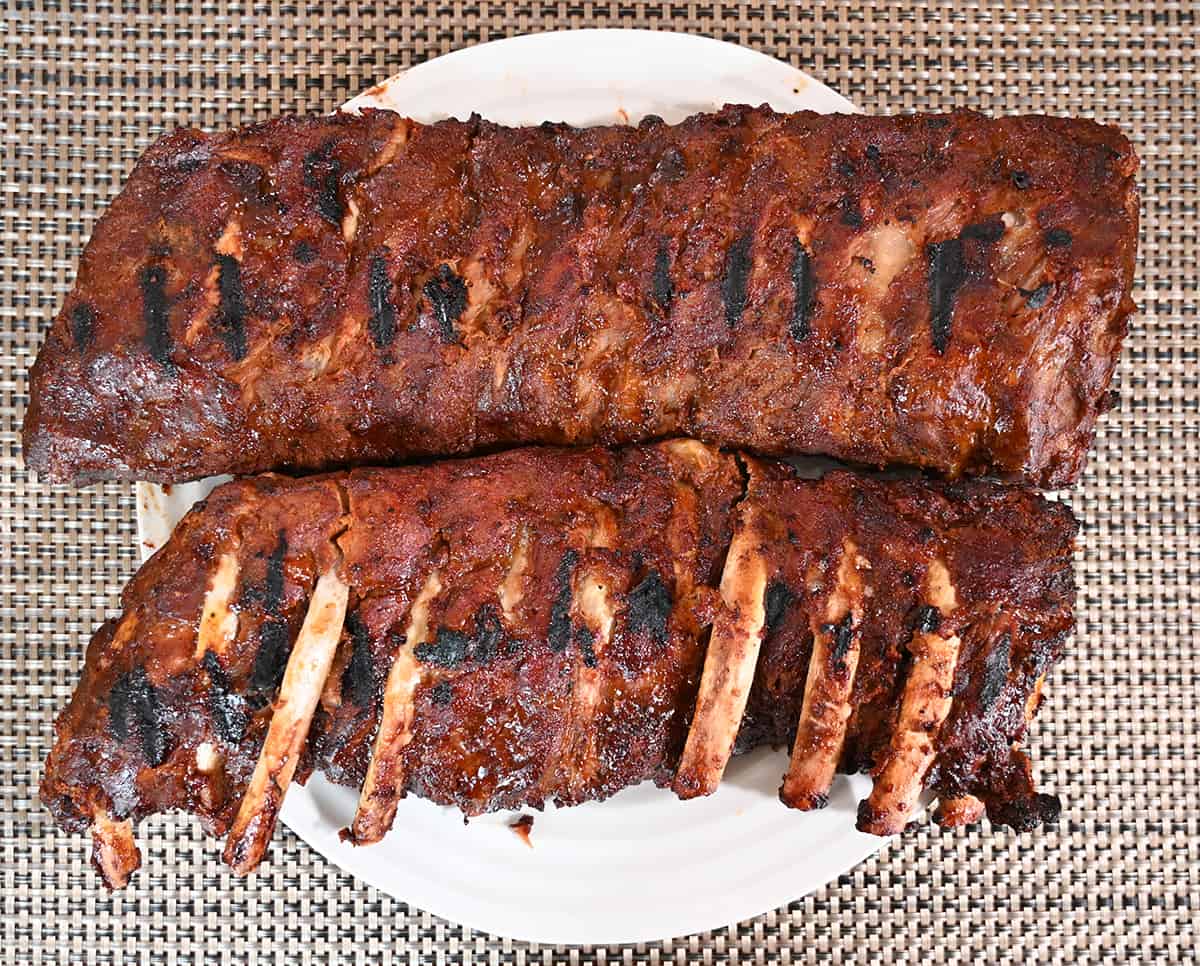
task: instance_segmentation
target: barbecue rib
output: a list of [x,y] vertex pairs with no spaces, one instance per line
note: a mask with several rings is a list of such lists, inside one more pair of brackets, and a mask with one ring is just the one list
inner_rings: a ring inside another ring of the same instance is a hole
[[131,824],[155,812],[179,808],[197,814],[211,833],[228,836],[225,859],[240,872],[260,862],[289,782],[317,770],[360,791],[357,813],[345,835],[358,844],[376,841],[391,827],[399,798],[411,792],[470,814],[603,798],[649,778],[688,797],[713,791],[733,751],[795,740],[783,799],[803,809],[821,805],[837,767],[874,772],[875,789],[860,812],[860,828],[883,834],[902,829],[924,788],[947,797],[952,824],[980,814],[1023,828],[1054,817],[1058,803],[1034,792],[1021,742],[1045,677],[1072,625],[1071,513],[1025,490],[977,482],[876,481],[839,471],[818,482],[798,479],[785,466],[728,456],[692,440],[624,450],[524,450],[419,468],[367,470],[296,480],[268,476],[226,484],[190,513],[124,592],[124,614],[100,628],[89,647],[81,684],[61,716],[41,788],[42,800],[64,828],[93,831],[95,863],[111,886],[123,885],[139,862]]
[[180,130],[152,146],[94,232],[76,282],[33,369],[24,437],[26,463],[51,480],[141,479],[167,482],[280,468],[312,470],[530,443],[627,443],[680,434],[769,454],[821,453],[872,465],[911,463],[951,474],[987,472],[1048,487],[1070,483],[1080,471],[1125,333],[1137,233],[1136,156],[1120,133],[1092,122],[1042,117],[778,115],[765,108],[729,107],[673,126],[504,128],[475,119],[420,125],[388,112],[280,119],[218,136]]

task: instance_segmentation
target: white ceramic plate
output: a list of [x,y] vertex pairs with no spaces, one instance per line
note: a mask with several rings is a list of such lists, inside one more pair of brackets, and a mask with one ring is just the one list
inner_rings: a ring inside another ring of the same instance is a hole
[[[717,795],[685,803],[649,785],[628,789],[606,802],[536,814],[529,847],[507,827],[515,815],[498,813],[464,824],[458,812],[411,798],[401,802],[392,833],[380,844],[359,849],[339,841],[337,831],[352,819],[356,794],[315,777],[306,788],[292,787],[283,810],[282,820],[328,860],[402,901],[472,927],[512,938],[555,943],[622,943],[667,938],[729,925],[801,897],[852,867],[879,848],[882,840],[855,831],[855,803],[870,790],[866,778],[837,778],[828,809],[807,815],[784,808],[776,798],[787,756],[764,751],[734,761]],[[768,104],[780,111],[855,112],[854,105],[807,75],[757,52],[705,38],[661,32],[591,30],[526,36],[461,50],[403,72],[350,101],[345,107],[384,106],[424,122],[478,112],[490,120],[514,125],[563,120],[578,125],[633,122],[652,112],[671,122],[730,103]],[[158,547],[187,508],[217,481],[205,481],[168,489],[139,485],[139,534],[146,557]]]

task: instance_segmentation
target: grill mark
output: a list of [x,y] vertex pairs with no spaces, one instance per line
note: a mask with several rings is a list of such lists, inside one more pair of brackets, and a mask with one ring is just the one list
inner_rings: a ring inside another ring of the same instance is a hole
[[396,335],[396,309],[390,298],[392,283],[388,270],[386,256],[379,251],[370,256],[368,279],[368,297],[370,310],[369,329],[373,342],[377,348],[382,349],[391,345]]
[[239,261],[231,255],[221,254],[217,256],[219,270],[218,281],[219,305],[216,323],[220,335],[232,357],[236,360],[243,359],[247,350],[245,328],[246,305]]
[[261,696],[273,694],[282,681],[291,649],[289,629],[281,614],[284,585],[284,561],[287,549],[287,541],[284,533],[280,532],[276,547],[269,559],[262,597],[264,609],[271,618],[260,626],[260,645],[256,654],[249,682],[250,689]]
[[578,562],[578,552],[571,548],[565,553],[556,573],[556,580],[558,591],[555,601],[552,607],[548,632],[548,645],[553,652],[558,653],[564,652],[570,643],[571,629],[569,614],[571,602],[571,576]]
[[748,233],[736,239],[727,254],[724,277],[721,288],[725,311],[725,320],[728,327],[733,328],[741,318],[746,307],[749,277],[752,265],[750,255],[752,236]]
[[77,349],[82,352],[90,345],[93,338],[96,318],[96,313],[90,304],[84,302],[74,306],[71,311],[71,328],[73,341]]
[[988,711],[999,697],[1009,674],[1011,658],[1011,635],[1006,632],[998,638],[995,645],[985,657],[983,679],[980,691],[980,706],[982,711]]
[[317,211],[323,219],[340,229],[344,212],[340,194],[339,178],[341,171],[340,162],[332,156],[334,145],[330,140],[316,150],[306,155],[303,162],[305,186],[317,191],[316,204]]
[[965,278],[962,241],[959,237],[928,245],[929,273],[929,297],[931,313],[931,337],[934,350],[941,356],[949,345],[954,308],[958,292]]
[[668,621],[672,606],[671,592],[657,571],[651,571],[627,596],[628,624],[631,632],[635,633],[642,629],[647,629],[655,641],[661,645],[666,643]]
[[804,341],[811,333],[811,317],[814,304],[815,282],[812,271],[810,255],[798,238],[794,238],[790,273],[793,287],[793,304],[789,326],[789,333],[796,342]]
[[347,616],[346,627],[351,643],[351,656],[343,671],[341,682],[342,693],[350,699],[356,706],[363,707],[370,703],[375,693],[376,683],[374,664],[372,657],[370,633],[356,611]]
[[594,645],[595,639],[593,633],[589,628],[581,626],[575,631],[575,641],[579,648],[585,667],[594,668],[598,665],[598,660]]
[[425,283],[422,291],[429,303],[438,326],[442,342],[449,344],[458,341],[458,337],[455,324],[467,306],[467,287],[465,281],[454,272],[448,265],[442,264],[438,268],[434,276]]
[[673,284],[669,274],[670,264],[670,257],[666,242],[662,240],[656,253],[651,283],[651,297],[665,315],[669,310],[674,297]]
[[241,695],[234,692],[229,677],[221,667],[217,657],[212,651],[207,651],[202,660],[202,664],[209,678],[208,706],[217,734],[222,740],[231,745],[236,745],[244,739],[248,727],[249,717],[245,699]]
[[833,646],[831,652],[833,664],[842,664],[849,650],[853,640],[853,618],[852,613],[848,612],[841,620],[830,628]]
[[795,597],[791,591],[782,580],[774,580],[767,587],[764,600],[764,619],[767,635],[773,633],[778,627]]
[[966,226],[961,233],[961,238],[976,240],[984,244],[993,244],[1001,239],[1006,229],[1000,216],[994,216],[982,222]]
[[249,680],[249,688],[260,698],[274,694],[282,681],[291,649],[287,625],[279,619],[272,619],[263,623],[260,628],[260,641]]
[[155,690],[150,682],[143,666],[139,665],[126,672],[114,685],[110,693],[108,702],[110,728],[119,741],[123,741],[136,732],[139,739],[142,757],[150,766],[157,767],[166,760],[168,753],[167,736],[161,722],[159,704]]
[[164,267],[158,264],[144,266],[139,275],[139,285],[142,295],[146,345],[151,355],[164,369],[173,370],[173,366],[170,356],[170,343],[168,311],[168,299],[165,291],[166,275]]
[[414,653],[419,662],[453,669],[468,659],[485,665],[498,653],[503,634],[501,623],[495,609],[489,605],[482,605],[476,613],[474,620],[475,626],[472,634],[440,627],[433,641],[419,644]]

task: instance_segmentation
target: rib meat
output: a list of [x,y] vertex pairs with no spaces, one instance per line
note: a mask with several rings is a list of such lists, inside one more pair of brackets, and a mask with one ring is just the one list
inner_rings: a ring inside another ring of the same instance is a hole
[[871,770],[876,788],[860,812],[860,828],[883,834],[901,830],[926,788],[953,800],[952,820],[960,822],[972,796],[982,801],[993,820],[1025,827],[1054,817],[1057,801],[1035,793],[1020,745],[1044,678],[1072,625],[1071,514],[1026,490],[976,482],[877,481],[839,470],[820,481],[798,479],[788,467],[725,454],[696,441],[680,440],[621,451],[533,449],[415,468],[366,470],[294,480],[268,476],[227,483],[191,512],[125,590],[123,615],[100,628],[89,648],[80,686],[60,719],[40,794],[62,826],[94,833],[96,864],[110,885],[121,886],[139,863],[132,824],[154,812],[181,809],[197,814],[211,833],[229,836],[225,859],[243,873],[260,862],[289,782],[317,770],[360,791],[357,813],[343,835],[361,845],[386,835],[405,793],[460,808],[465,814],[603,799],[632,784],[651,779],[688,797],[714,790],[731,752],[763,744],[794,744],[783,799],[800,807],[819,807],[836,770]]
[[914,464],[953,474],[985,472],[1054,487],[1078,476],[1125,332],[1137,234],[1136,157],[1120,133],[1092,122],[1044,117],[778,115],[765,108],[730,107],[674,126],[504,128],[476,119],[420,125],[388,112],[284,118],[219,135],[180,130],[151,147],[95,231],[70,294],[33,369],[24,438],[26,462],[50,480],[145,479],[165,482],[278,468],[319,469],[528,443],[626,443],[679,434],[771,454],[821,453],[868,464]]

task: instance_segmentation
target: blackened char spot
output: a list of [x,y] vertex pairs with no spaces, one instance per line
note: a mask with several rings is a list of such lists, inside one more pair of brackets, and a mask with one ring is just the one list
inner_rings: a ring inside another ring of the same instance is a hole
[[159,705],[156,693],[143,667],[138,665],[119,678],[109,695],[110,726],[114,735],[122,742],[133,733],[138,735],[143,758],[150,766],[160,766],[166,759],[168,752],[167,736],[160,715]]
[[389,272],[386,256],[382,251],[371,254],[369,263],[368,280],[368,296],[370,312],[368,327],[375,346],[381,349],[388,347],[394,340],[396,332],[396,311],[391,299],[392,282]]
[[316,203],[317,211],[324,220],[340,228],[343,216],[343,208],[340,196],[339,178],[341,169],[340,162],[333,156],[334,144],[331,140],[316,150],[307,154],[303,160],[304,184],[317,192]]
[[628,623],[631,632],[635,633],[644,628],[649,632],[658,644],[665,644],[667,635],[668,621],[671,612],[672,602],[670,591],[657,571],[651,571],[627,596]]
[[351,650],[350,658],[343,671],[341,682],[342,694],[359,707],[365,707],[370,703],[375,693],[376,685],[374,665],[372,658],[371,641],[368,629],[356,612],[352,612],[347,616],[346,627],[350,638]]
[[285,533],[281,530],[278,535],[278,541],[268,561],[265,583],[264,606],[268,613],[279,616],[283,601],[284,579],[284,564],[288,546]]
[[858,199],[851,195],[847,194],[841,198],[840,203],[842,214],[841,220],[843,224],[856,229],[861,228],[863,224],[863,218]]
[[485,665],[498,653],[503,634],[498,615],[490,605],[483,605],[477,612],[474,619],[475,624],[474,633],[469,633],[443,628],[438,630],[434,640],[417,646],[415,654],[420,662],[453,669],[468,658]]
[[166,275],[165,267],[158,264],[145,265],[139,275],[139,282],[143,303],[143,316],[145,327],[145,339],[148,350],[154,359],[167,370],[174,370],[170,355],[170,338],[168,326],[168,299],[165,291]]
[[776,630],[795,597],[783,581],[776,579],[769,584],[766,590],[764,604],[766,628],[768,635]]
[[70,314],[72,335],[76,348],[82,352],[89,346],[93,338],[96,318],[96,313],[92,306],[86,302],[82,302],[73,307]]
[[293,256],[300,264],[311,264],[317,258],[317,252],[314,246],[307,241],[302,240],[296,243],[293,249]]
[[672,182],[680,180],[686,173],[686,160],[679,148],[671,147],[666,150],[659,162],[657,170],[665,181]]
[[998,698],[1007,680],[1010,667],[1011,651],[1011,634],[1003,633],[985,658],[983,680],[980,691],[980,706],[983,711],[988,711]]
[[833,646],[831,654],[832,660],[836,665],[843,662],[852,644],[854,631],[852,614],[848,612],[838,623],[832,626],[829,632],[832,636]]
[[219,304],[216,319],[216,327],[230,354],[236,361],[244,358],[247,350],[245,328],[246,306],[239,261],[231,255],[223,254],[217,256],[218,266],[218,282]]
[[1026,300],[1027,305],[1031,308],[1036,309],[1043,307],[1046,303],[1053,288],[1052,283],[1045,283],[1032,290],[1018,289],[1020,293]]
[[448,705],[452,702],[454,693],[452,684],[448,681],[439,681],[430,689],[430,698],[433,704],[439,706],[444,706]]
[[266,620],[259,629],[260,642],[249,679],[249,687],[260,701],[274,694],[283,679],[291,649],[289,629],[286,623],[279,619]]
[[555,579],[558,590],[551,612],[548,633],[548,643],[551,650],[557,654],[567,650],[571,637],[571,626],[569,614],[571,599],[571,578],[578,561],[578,552],[570,548],[565,553],[556,573]]
[[987,801],[987,813],[990,821],[996,825],[1007,825],[1018,831],[1031,831],[1043,825],[1055,824],[1059,821],[1061,814],[1061,802],[1056,796],[1038,793],[1026,798],[1001,802]]
[[752,236],[748,233],[736,239],[728,251],[721,288],[725,311],[725,323],[731,328],[739,322],[745,309],[749,279],[752,263],[750,255]]
[[976,240],[986,244],[992,244],[1000,240],[1004,234],[1005,228],[1002,218],[998,216],[993,216],[981,222],[966,226],[961,233],[961,238]]
[[815,299],[815,282],[812,271],[810,255],[798,238],[794,238],[791,268],[791,277],[793,289],[793,303],[788,332],[795,341],[803,341],[811,334],[811,317]]
[[424,285],[423,292],[429,303],[443,342],[449,344],[458,340],[455,324],[467,306],[467,287],[465,281],[461,278],[446,264],[439,266],[433,276]]
[[415,656],[420,662],[452,669],[466,659],[471,639],[469,635],[464,632],[441,628],[437,632],[433,641],[419,644],[415,650]]
[[944,353],[949,344],[955,303],[958,291],[965,278],[962,241],[958,237],[928,245],[929,277],[929,294],[931,317],[931,334],[933,347],[939,355]]
[[582,626],[575,631],[575,641],[580,650],[585,666],[592,669],[598,665],[598,659],[594,647],[594,636],[591,630]]
[[1070,245],[1072,241],[1072,235],[1068,230],[1060,228],[1054,228],[1045,233],[1045,242],[1048,247],[1064,247]]
[[665,315],[668,311],[674,295],[673,285],[670,275],[670,254],[665,241],[660,243],[655,258],[651,283],[651,295],[654,301]]
[[217,657],[212,651],[207,651],[201,663],[209,678],[208,705],[217,735],[229,745],[238,745],[246,735],[249,719],[246,701],[241,695],[234,692],[228,676],[221,666]]
[[489,662],[498,654],[503,638],[503,631],[499,616],[493,606],[486,604],[479,608],[475,616],[475,633],[472,650],[473,659],[482,665]]
[[1016,170],[1011,173],[1011,179],[1014,186],[1019,190],[1025,190],[1029,188],[1032,182],[1030,177],[1027,172],[1020,170]]
[[282,681],[291,649],[289,629],[282,617],[282,609],[284,585],[284,565],[287,549],[287,541],[284,533],[280,532],[277,544],[269,559],[261,599],[268,618],[260,627],[260,645],[256,654],[249,682],[250,689],[260,698],[273,694]]
[[941,614],[939,609],[932,605],[922,605],[917,612],[915,626],[919,632],[929,634],[939,629],[941,622]]

